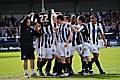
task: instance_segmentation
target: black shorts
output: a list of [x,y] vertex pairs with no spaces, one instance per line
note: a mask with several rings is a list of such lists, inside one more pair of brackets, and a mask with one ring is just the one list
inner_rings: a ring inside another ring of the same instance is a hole
[[21,50],[21,60],[26,60],[30,59],[28,60],[35,59],[34,50],[34,48],[32,47],[24,47],[26,46],[23,47],[22,45]]

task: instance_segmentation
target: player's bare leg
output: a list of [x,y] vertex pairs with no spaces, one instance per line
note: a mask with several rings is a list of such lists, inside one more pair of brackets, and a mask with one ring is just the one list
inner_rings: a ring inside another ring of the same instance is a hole
[[24,74],[25,78],[29,78],[28,69],[28,60],[24,60],[24,65],[23,63],[24,70]]
[[32,58],[30,61],[31,73],[31,77],[36,77],[37,75],[34,70],[34,60]]

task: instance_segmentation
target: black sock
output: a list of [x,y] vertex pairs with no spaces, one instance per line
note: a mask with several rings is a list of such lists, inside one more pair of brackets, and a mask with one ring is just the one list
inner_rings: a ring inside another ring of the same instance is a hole
[[46,64],[46,59],[45,61],[41,61],[39,67],[40,65],[39,71],[42,72],[42,69],[45,64]]
[[72,62],[73,56],[70,56],[70,62],[72,65]]
[[92,65],[93,64],[95,60],[94,59],[93,57],[91,60]]
[[82,64],[83,65],[82,68],[83,66],[82,70],[86,70],[87,66],[87,65],[86,61],[83,61]]
[[71,63],[67,63],[67,66],[68,72],[73,72]]
[[40,61],[38,70],[41,72],[42,72],[42,68],[43,62],[41,62]]
[[90,70],[92,70],[92,62],[90,61],[89,60],[87,68]]
[[39,61],[37,61],[37,70],[40,70],[40,66],[41,62]]
[[96,64],[100,72],[103,72],[102,68],[101,68],[99,60],[95,60],[95,64]]
[[70,56],[70,71],[73,72],[72,66],[72,62],[73,56]]
[[65,67],[66,65],[66,70],[65,68],[66,72],[69,72],[69,66],[67,62],[68,62],[67,58],[65,61],[66,63]]
[[80,53],[81,61],[82,65],[81,63],[82,67],[82,71],[84,67],[83,63],[84,65],[83,57]]
[[48,61],[45,61],[47,60],[43,61],[42,68],[46,63]]
[[58,64],[58,60],[55,59],[55,61],[53,69],[53,73],[56,73],[57,71]]
[[64,73],[67,72],[66,69],[66,63],[62,63],[62,68],[64,71]]
[[51,62],[53,61],[48,61],[47,65],[46,66],[46,72],[50,72],[51,66]]
[[70,71],[70,67],[69,63],[66,63],[66,70],[65,68],[66,72],[68,72]]
[[62,74],[62,63],[60,62],[58,62],[58,64],[56,68],[58,74]]
[[83,57],[84,56],[80,55],[81,59],[81,62],[83,62]]
[[82,71],[84,68],[84,60],[82,63]]

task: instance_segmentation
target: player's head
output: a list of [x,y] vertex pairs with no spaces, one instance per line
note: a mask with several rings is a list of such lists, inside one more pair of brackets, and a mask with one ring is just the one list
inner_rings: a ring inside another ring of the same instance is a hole
[[72,25],[76,24],[76,16],[75,15],[71,15],[71,16],[70,20]]
[[70,17],[68,16],[64,16],[64,21],[66,22],[70,22]]
[[57,23],[60,24],[64,21],[64,16],[62,15],[58,15],[57,18]]
[[35,29],[40,29],[41,27],[40,23],[37,22],[35,25]]
[[31,22],[29,18],[26,22],[26,26],[30,26],[31,24]]
[[85,23],[86,19],[85,16],[81,15],[77,17],[77,23],[80,24]]
[[26,16],[26,18],[25,16],[21,23],[22,25],[26,26],[30,26],[31,24],[30,17]]
[[90,16],[90,20],[94,25],[97,21],[97,16],[93,14]]

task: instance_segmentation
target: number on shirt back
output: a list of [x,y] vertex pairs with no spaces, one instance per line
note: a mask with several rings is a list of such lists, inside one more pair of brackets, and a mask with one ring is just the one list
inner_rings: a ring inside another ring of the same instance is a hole
[[48,18],[48,14],[42,14],[38,17],[40,17],[40,22],[49,22]]

